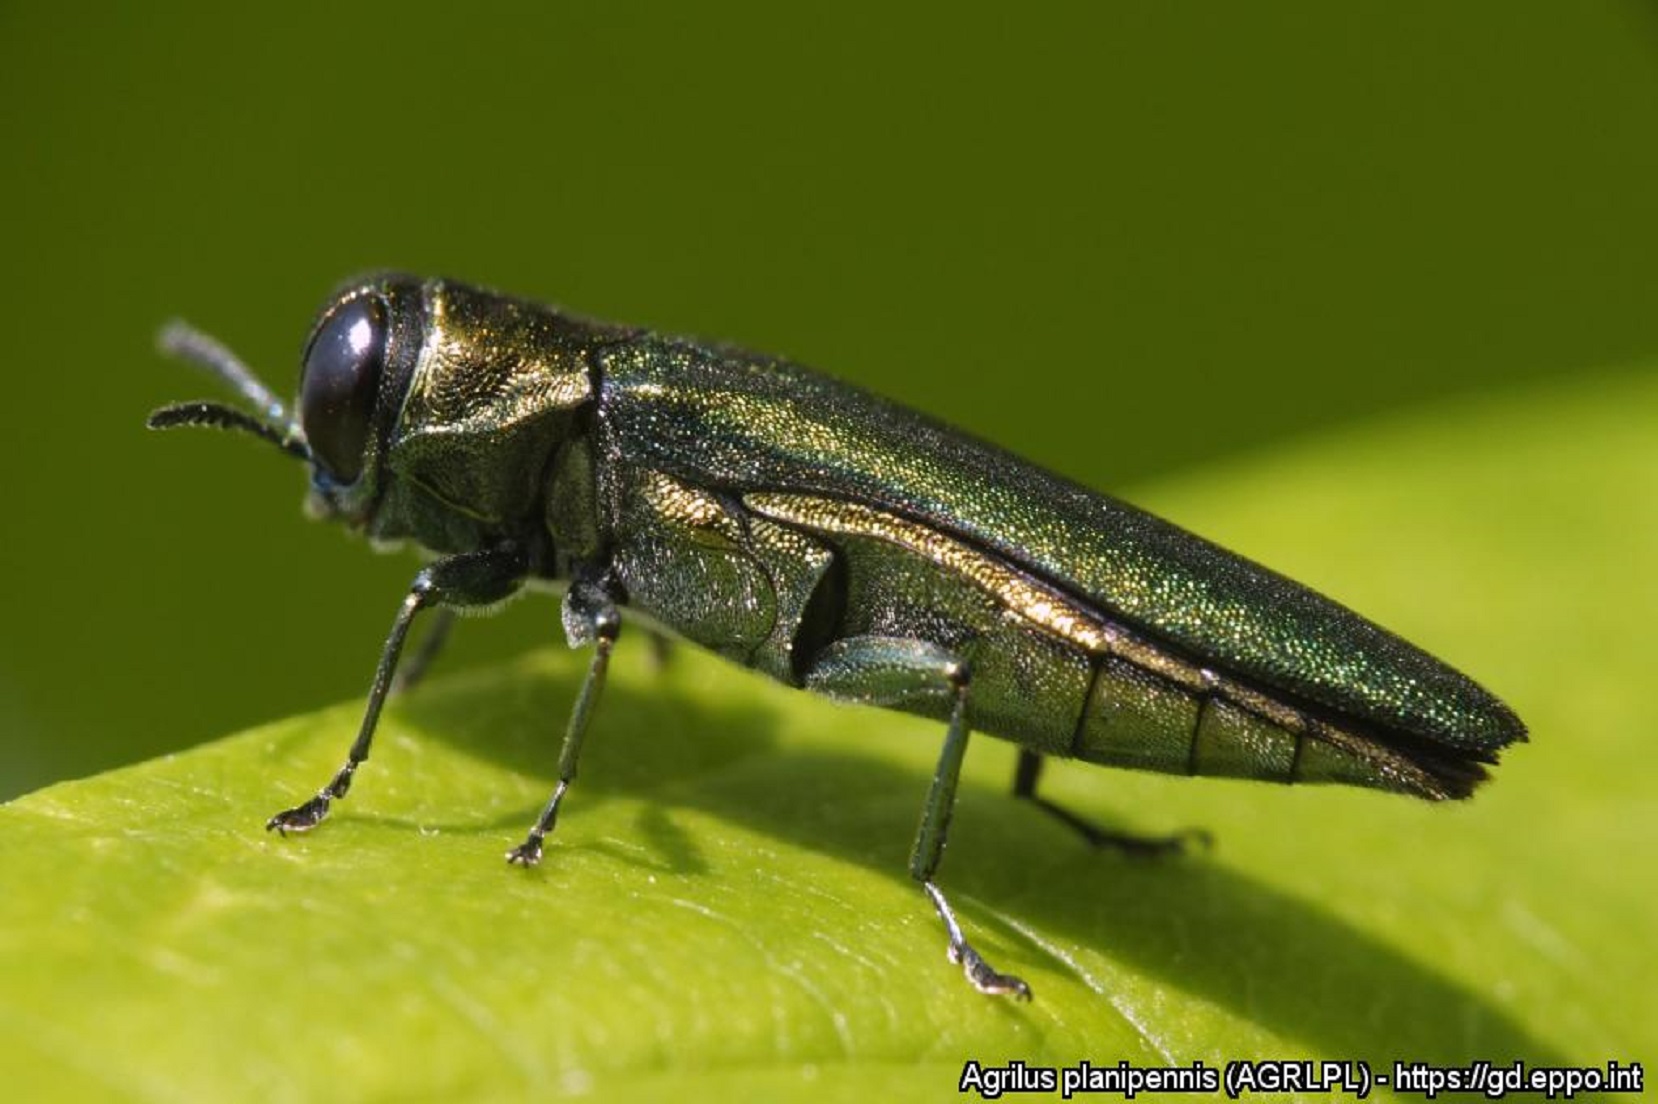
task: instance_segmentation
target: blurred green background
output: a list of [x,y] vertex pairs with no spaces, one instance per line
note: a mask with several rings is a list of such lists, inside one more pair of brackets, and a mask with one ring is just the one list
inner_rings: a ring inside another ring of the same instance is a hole
[[[789,355],[914,403],[1103,489],[1408,404],[1635,361],[1658,351],[1658,14],[1638,3],[1106,4],[1085,13],[830,8],[815,16],[767,6],[500,5],[462,16],[452,5],[284,5],[279,15],[183,4],[87,12],[46,3],[0,5],[0,210],[4,210],[7,430],[0,438],[7,504],[5,633],[0,633],[0,797],[360,694],[413,561],[374,555],[300,516],[303,474],[268,448],[208,433],[153,437],[141,425],[150,407],[211,392],[203,380],[151,351],[157,324],[181,314],[223,337],[287,393],[312,312],[339,279],[383,266],[467,278],[619,320],[702,333]],[[539,600],[460,634],[448,664],[470,666],[558,638],[555,606]]]

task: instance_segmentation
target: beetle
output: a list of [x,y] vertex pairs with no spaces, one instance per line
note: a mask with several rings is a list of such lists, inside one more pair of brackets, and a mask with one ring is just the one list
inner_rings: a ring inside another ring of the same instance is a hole
[[1028,984],[991,966],[968,942],[936,879],[970,730],[1001,736],[1020,746],[1013,790],[1097,842],[1149,853],[1178,849],[1190,835],[1145,839],[1109,834],[1037,793],[1046,756],[1145,770],[1372,787],[1434,800],[1467,797],[1504,747],[1527,736],[1522,722],[1498,698],[1452,667],[1312,590],[1120,501],[1084,488],[914,411],[786,361],[733,348],[583,319],[553,308],[449,281],[382,274],[350,285],[324,305],[304,346],[296,416],[225,346],[180,323],[163,331],[163,349],[209,369],[253,410],[204,401],[165,406],[149,416],[150,427],[209,426],[257,435],[309,465],[308,510],[381,542],[414,540],[432,559],[416,573],[379,656],[360,729],[344,764],[311,800],[271,816],[266,827],[283,834],[316,828],[365,762],[412,623],[422,610],[442,611],[405,679],[436,653],[455,610],[493,607],[533,582],[562,586],[562,627],[571,646],[594,648],[563,737],[556,787],[510,863],[536,865],[569,790],[625,611],[792,687],[941,720],[945,736],[908,866],[947,929],[949,956],[980,991],[1029,998]]

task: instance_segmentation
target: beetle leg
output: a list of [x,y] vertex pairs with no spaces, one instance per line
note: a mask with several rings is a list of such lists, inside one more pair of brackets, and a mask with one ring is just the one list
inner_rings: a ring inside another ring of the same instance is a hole
[[620,631],[620,614],[612,598],[598,584],[577,581],[566,594],[562,611],[563,624],[571,647],[578,647],[590,641],[595,645],[593,657],[569,719],[559,759],[559,778],[556,788],[524,842],[506,854],[507,862],[531,867],[541,860],[544,839],[554,828],[563,797],[576,776],[578,760],[588,725],[604,684],[610,655]]
[[923,810],[909,865],[910,875],[921,885],[945,925],[949,938],[948,957],[961,966],[969,982],[982,992],[1030,999],[1030,988],[1021,978],[996,971],[966,940],[950,906],[934,880],[946,843],[960,772],[970,733],[968,718],[970,674],[967,664],[935,644],[907,638],[865,636],[839,641],[824,649],[806,676],[807,687],[842,698],[888,706],[914,701],[917,697],[947,694],[951,702],[945,741]]
[[1184,852],[1194,845],[1208,849],[1213,847],[1213,838],[1207,830],[1198,828],[1184,830],[1165,836],[1144,836],[1102,828],[1080,815],[1037,794],[1037,786],[1045,759],[1040,753],[1026,749],[1021,749],[1016,767],[1012,796],[1030,801],[1077,832],[1091,845],[1098,848],[1113,848],[1131,855],[1153,856]]
[[432,563],[418,572],[397,614],[378,661],[363,720],[344,765],[311,800],[269,818],[265,828],[282,833],[311,830],[326,817],[333,801],[346,797],[357,769],[368,758],[381,709],[391,688],[402,648],[415,615],[428,607],[482,606],[497,603],[512,595],[521,586],[528,566],[522,553],[514,547],[507,547],[457,555]]
[[390,692],[395,695],[407,692],[422,680],[433,662],[443,650],[457,616],[452,608],[439,608],[435,613],[414,654],[402,664],[393,681]]
[[954,663],[947,673],[956,696],[938,766],[928,793],[910,863],[910,871],[932,901],[949,934],[949,959],[962,967],[969,982],[984,993],[1009,994],[1024,1000],[1030,999],[1031,989],[1021,978],[999,973],[966,941],[945,898],[933,880],[945,847],[960,772],[970,732],[966,717],[970,679],[964,664]]

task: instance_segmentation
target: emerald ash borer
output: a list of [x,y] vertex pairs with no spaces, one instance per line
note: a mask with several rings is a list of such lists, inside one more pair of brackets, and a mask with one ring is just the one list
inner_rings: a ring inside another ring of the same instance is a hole
[[404,680],[437,650],[455,610],[497,604],[533,581],[563,585],[562,624],[570,645],[593,650],[563,738],[556,789],[510,863],[537,864],[571,783],[626,611],[790,686],[943,721],[943,744],[909,865],[948,930],[950,956],[980,991],[1029,997],[1025,982],[996,970],[967,943],[936,878],[970,730],[986,731],[1020,746],[1013,792],[1060,817],[1093,841],[1157,852],[1182,841],[1111,836],[1037,794],[1045,756],[1171,773],[1359,785],[1435,800],[1466,797],[1524,727],[1509,707],[1464,675],[1330,599],[1131,506],[1068,481],[918,413],[780,359],[601,322],[453,282],[388,274],[352,285],[324,306],[304,350],[296,416],[223,345],[180,324],[163,331],[163,348],[206,367],[238,393],[248,409],[201,401],[167,406],[150,415],[151,428],[202,425],[253,433],[309,465],[309,509],[379,541],[414,540],[429,556],[401,603],[378,661],[360,730],[343,766],[313,798],[268,820],[278,833],[316,828],[365,760],[411,624],[423,609],[440,611]]

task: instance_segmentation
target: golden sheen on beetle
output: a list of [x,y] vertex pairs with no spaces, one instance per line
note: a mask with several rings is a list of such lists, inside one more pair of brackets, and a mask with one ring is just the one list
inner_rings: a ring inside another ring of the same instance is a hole
[[[553,795],[508,862],[537,864],[569,789],[626,612],[793,687],[940,720],[944,739],[909,866],[947,929],[950,956],[980,991],[1030,997],[1025,981],[995,969],[968,943],[936,878],[969,734],[980,730],[1020,746],[1012,794],[1062,819],[1092,843],[1149,852],[1176,851],[1195,834],[1149,839],[1105,832],[1037,792],[1046,756],[1161,772],[1365,786],[1433,800],[1467,797],[1525,726],[1497,697],[1443,662],[1310,589],[1122,502],[1061,478],[926,416],[789,362],[710,343],[594,321],[459,283],[386,274],[349,286],[322,309],[303,354],[297,415],[218,341],[178,323],[163,332],[163,348],[210,370],[244,405],[190,402],[156,410],[150,427],[211,426],[256,435],[308,464],[310,510],[380,541],[414,540],[432,555],[403,597],[375,671],[361,728],[343,766],[311,800],[270,817],[267,827],[284,834],[317,827],[366,761],[386,694],[413,683],[443,643],[455,610],[495,605],[533,581],[561,585],[564,634],[592,657],[566,726]],[[409,627],[422,611],[436,611],[420,651],[398,670]]]

